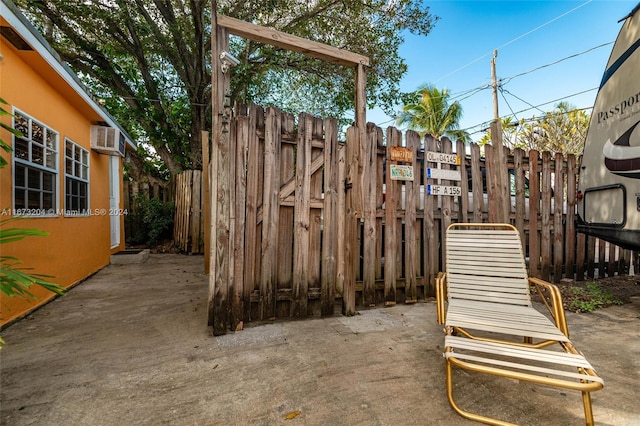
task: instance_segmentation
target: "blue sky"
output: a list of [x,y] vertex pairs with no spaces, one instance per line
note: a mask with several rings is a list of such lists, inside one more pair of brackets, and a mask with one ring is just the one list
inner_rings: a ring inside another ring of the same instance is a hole
[[[431,83],[440,89],[447,88],[451,94],[451,100],[459,100],[464,112],[460,128],[469,129],[473,140],[481,139],[483,124],[493,119],[493,101],[490,86],[470,96],[475,90],[491,84],[491,61],[493,49],[498,49],[496,65],[498,79],[503,79],[503,94],[499,94],[499,116],[514,115],[518,118],[530,118],[551,110],[559,100],[564,100],[579,108],[593,107],[596,95],[599,84],[613,45],[598,46],[614,41],[623,23],[616,22],[631,11],[639,0],[580,0],[575,1],[426,1],[432,13],[440,17],[430,35],[419,37],[407,34],[399,53],[408,63],[408,71],[400,84],[403,91],[414,91],[422,84]],[[390,117],[377,109],[367,111],[367,120],[384,128],[395,125]],[[577,56],[532,72],[536,68],[573,56]]]

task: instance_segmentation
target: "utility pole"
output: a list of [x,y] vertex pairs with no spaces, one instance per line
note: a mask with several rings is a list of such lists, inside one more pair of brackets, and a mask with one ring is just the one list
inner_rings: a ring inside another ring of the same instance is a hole
[[494,116],[494,120],[499,120],[498,101],[498,97],[497,90],[498,86],[496,74],[496,60],[498,52],[494,49],[493,56],[491,63],[492,86],[493,98]]
[[493,165],[490,180],[494,196],[492,197],[495,203],[495,212],[491,215],[492,209],[489,209],[490,217],[490,222],[505,223],[509,223],[510,206],[509,179],[507,169],[507,163],[502,141],[502,130],[499,116],[498,105],[498,83],[496,75],[496,66],[497,50],[495,50],[491,62],[492,83],[494,114],[494,119],[491,124],[491,136],[493,151]]

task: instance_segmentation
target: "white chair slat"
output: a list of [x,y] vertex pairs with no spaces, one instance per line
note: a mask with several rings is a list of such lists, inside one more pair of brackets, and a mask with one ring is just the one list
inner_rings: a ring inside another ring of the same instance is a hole
[[478,352],[517,357],[521,358],[566,365],[574,367],[589,368],[594,369],[591,365],[582,355],[570,353],[562,351],[556,351],[547,349],[533,348],[521,346],[515,346],[507,344],[495,342],[481,341],[455,336],[446,336],[445,341],[450,343],[457,348],[470,350]]
[[445,324],[448,326],[455,324],[455,326],[474,330],[508,335],[520,337],[528,337],[545,340],[566,341],[570,341],[567,337],[553,328],[530,325],[524,325],[508,321],[482,321],[477,318],[461,316],[461,317],[454,316]]
[[[489,358],[460,352],[455,350],[465,350],[521,360],[532,360],[542,363],[558,365],[574,368],[584,368],[593,370],[592,366],[583,356],[562,352],[555,352],[539,349],[516,347],[512,345],[489,342],[475,342],[471,339],[460,338],[455,336],[446,336],[444,346],[453,348],[455,352],[446,352],[445,357],[450,357],[519,370],[553,375],[587,381],[603,383],[602,378],[578,372],[550,368],[493,358]],[[468,346],[469,342],[477,344]]]
[[490,313],[492,312],[516,315],[520,315],[541,316],[546,319],[544,315],[537,311],[530,309],[532,308],[513,305],[505,305],[498,303],[493,303],[477,301],[455,300],[449,306],[455,310],[458,309],[471,309],[475,311],[482,312],[482,311]]
[[493,302],[501,302],[507,304],[527,305],[529,301],[528,296],[517,293],[482,291],[475,292],[471,291],[457,291],[457,289],[450,289],[450,298],[453,299],[459,298],[463,299]]
[[471,266],[464,264],[459,264],[455,265],[450,265],[448,271],[454,274],[458,273],[459,274],[471,273],[474,275],[501,277],[508,277],[527,278],[526,270],[522,268],[511,268],[503,266],[492,266],[488,265],[484,266]]
[[514,285],[499,285],[503,283],[495,283],[491,282],[484,285],[478,285],[477,283],[469,284],[464,282],[460,282],[455,284],[450,287],[449,292],[453,289],[458,289],[458,291],[482,291],[486,289],[486,291],[500,291],[505,293],[509,293],[526,294],[526,292],[522,291],[522,287]]
[[[531,312],[529,307],[525,307],[526,312],[507,312],[503,309],[489,310],[481,308],[462,308],[456,305],[458,302],[462,302],[465,300],[457,300],[451,305],[451,315],[463,315],[467,312],[471,312],[476,317],[480,319],[509,320],[515,323],[527,323],[543,325],[549,324],[549,319],[542,314],[538,313],[535,314]],[[492,304],[501,307],[500,305],[493,303],[485,303],[488,304]]]
[[523,287],[528,287],[528,280],[521,277],[501,277],[499,280],[495,277],[456,273],[450,273],[447,277],[448,285],[470,284],[475,286],[492,285],[525,288]]
[[604,383],[603,379],[597,376],[590,376],[590,375],[567,371],[534,366],[527,364],[508,362],[490,358],[479,357],[471,355],[456,353],[447,353],[446,358],[453,357],[458,359],[469,360],[491,365],[497,365],[503,367],[509,367],[516,370],[521,370],[531,372],[543,373],[546,375],[552,375],[594,382]]

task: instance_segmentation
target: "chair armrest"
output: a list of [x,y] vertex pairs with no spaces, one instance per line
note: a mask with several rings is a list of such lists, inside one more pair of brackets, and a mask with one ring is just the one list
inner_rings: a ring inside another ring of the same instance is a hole
[[445,323],[446,316],[445,309],[445,302],[447,297],[446,290],[446,272],[439,272],[436,279],[436,292],[437,314],[437,321],[440,326]]
[[542,299],[553,318],[558,329],[569,338],[569,333],[564,310],[561,293],[557,286],[538,278],[529,277],[529,283],[535,286],[536,290]]

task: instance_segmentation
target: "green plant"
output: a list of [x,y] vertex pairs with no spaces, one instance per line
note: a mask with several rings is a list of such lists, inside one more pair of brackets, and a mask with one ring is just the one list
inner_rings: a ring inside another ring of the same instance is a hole
[[132,244],[139,244],[154,245],[164,238],[170,237],[173,224],[173,217],[174,207],[172,202],[166,202],[156,199],[148,199],[142,194],[138,194],[134,201],[134,209],[128,217],[133,231],[129,243]]
[[571,293],[576,297],[571,303],[569,307],[570,310],[576,312],[591,312],[597,309],[614,304],[621,304],[621,301],[617,299],[609,292],[599,284],[594,282],[588,282],[584,288],[574,286],[570,288]]

